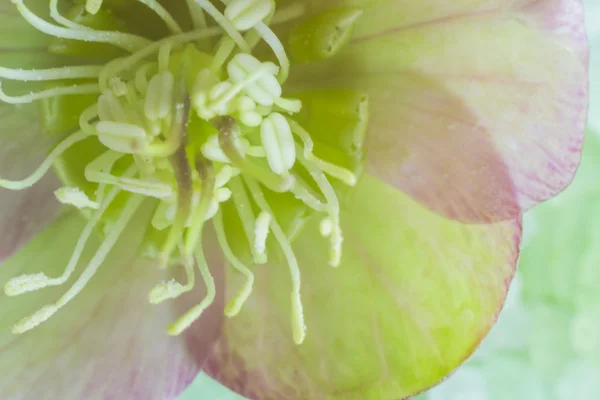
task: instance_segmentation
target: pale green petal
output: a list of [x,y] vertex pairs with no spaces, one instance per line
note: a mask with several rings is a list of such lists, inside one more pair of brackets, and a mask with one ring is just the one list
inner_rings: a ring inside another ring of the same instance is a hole
[[[307,330],[306,342],[298,346],[293,343],[290,319],[290,281],[288,269],[275,248],[270,249],[270,263],[255,269],[256,280],[253,293],[239,316],[224,320],[222,336],[204,370],[229,387],[253,400],[278,399],[357,399],[374,400],[403,398],[434,385],[466,359],[494,323],[516,265],[520,235],[520,222],[510,221],[488,225],[466,225],[437,216],[393,188],[371,178],[365,178],[356,190],[355,199],[342,215],[345,240],[343,264],[334,269],[327,265],[327,242],[318,236],[318,221],[309,225],[294,246],[302,276],[302,294]],[[232,296],[242,283],[239,273],[228,275],[228,296]]]
[[[89,284],[76,298],[47,321],[33,330],[19,336],[10,334],[11,326],[43,305],[56,300],[67,288],[45,289],[15,297],[0,296],[0,398],[19,400],[39,399],[90,400],[120,399],[137,400],[162,400],[176,397],[193,379],[199,369],[207,345],[216,332],[216,324],[210,322],[212,317],[218,320],[221,312],[208,312],[198,324],[202,334],[197,335],[191,331],[180,337],[169,337],[164,329],[195,300],[190,298],[175,305],[152,306],[147,299],[147,294],[153,286],[166,278],[166,271],[161,271],[154,264],[136,260],[136,250],[146,227],[151,209],[144,205],[135,217],[135,222],[124,232],[123,239],[112,252]],[[67,261],[84,222],[74,214],[65,214],[0,266],[0,281],[5,282],[15,275],[42,271],[50,276],[59,276]],[[87,249],[83,260],[89,260],[98,244],[98,237],[94,237]],[[201,297],[204,293],[198,292],[192,295]]]

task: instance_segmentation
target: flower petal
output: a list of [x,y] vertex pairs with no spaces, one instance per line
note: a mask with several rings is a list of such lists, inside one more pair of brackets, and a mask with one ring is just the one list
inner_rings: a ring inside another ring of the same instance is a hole
[[[358,187],[352,204],[343,214],[345,241],[343,262],[338,269],[326,265],[328,251],[326,241],[318,236],[318,221],[313,221],[294,245],[302,274],[302,293],[307,329],[306,341],[300,345],[293,344],[290,322],[290,279],[286,263],[277,261],[279,253],[270,250],[271,263],[257,268],[254,291],[240,315],[224,320],[221,336],[204,368],[207,373],[239,393],[253,400],[280,399],[398,399],[417,393],[435,384],[459,365],[475,348],[493,324],[502,305],[516,265],[521,232],[520,221],[515,220],[486,225],[467,225],[432,213],[392,187],[367,176]],[[227,278],[227,287],[235,291],[241,283],[238,275],[231,273]]]
[[[15,251],[31,236],[36,233],[54,217],[58,210],[58,202],[54,199],[53,190],[59,186],[55,177],[48,175],[30,189],[19,191],[10,191],[0,187],[0,230],[2,237],[0,244],[0,262]],[[2,141],[0,148],[0,178],[7,179],[20,179],[30,174],[41,163],[45,156],[45,151],[51,143],[47,138],[42,138],[37,120],[37,110],[30,107],[17,108],[0,103],[0,118],[1,124],[0,137]]]
[[[37,104],[28,104],[16,106],[0,102],[0,179],[21,179],[33,172],[46,156],[48,150],[55,139],[42,136]],[[58,203],[54,200],[53,190],[59,186],[55,177],[49,174],[33,187],[22,191],[10,191],[0,187],[0,230],[2,237],[0,244],[0,261],[4,260],[20,247],[29,237],[38,232],[55,216],[58,210]],[[46,53],[46,46],[50,39],[30,27],[18,13],[14,4],[8,0],[0,3],[0,66],[12,68],[41,68],[53,65],[57,62],[56,58]],[[26,93],[32,89],[19,82],[4,81],[2,88],[8,93]],[[47,14],[48,7],[46,3],[43,8]]]
[[[123,239],[112,252],[85,289],[70,303],[41,325],[19,336],[10,335],[10,326],[48,302],[55,301],[65,288],[46,289],[10,298],[3,295],[0,301],[0,397],[14,400],[35,398],[72,400],[97,399],[165,400],[175,398],[196,376],[208,346],[217,334],[222,306],[217,304],[204,315],[195,330],[178,337],[171,337],[166,334],[166,327],[190,305],[188,300],[198,300],[204,294],[199,291],[175,307],[167,305],[153,306],[147,301],[147,294],[154,285],[165,279],[164,272],[150,263],[135,260],[135,250],[139,244],[151,211],[148,207],[142,207],[135,220],[123,235]],[[83,226],[83,221],[72,213],[63,216],[2,265],[0,271],[0,283],[16,275],[43,271],[50,276],[59,276],[71,253],[75,242]],[[98,243],[98,238],[94,238],[84,258],[88,260]]]
[[387,1],[364,2],[365,13],[359,20],[354,40],[334,61],[297,68],[296,82],[314,85],[317,78],[322,86],[352,86],[369,91],[372,99],[372,116],[368,138],[370,171],[438,212],[467,221],[490,221],[514,217],[526,209],[560,192],[571,180],[579,163],[588,102],[588,58],[581,0],[463,0],[455,1],[435,0]]

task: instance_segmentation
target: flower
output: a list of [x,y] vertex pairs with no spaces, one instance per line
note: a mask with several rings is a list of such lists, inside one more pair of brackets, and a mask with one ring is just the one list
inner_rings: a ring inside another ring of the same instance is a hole
[[[50,16],[46,2],[16,0],[0,7],[11,37],[0,73],[6,81],[1,99],[15,104],[42,98],[41,123],[49,135],[43,137],[33,129],[37,114],[28,107],[8,109],[2,162],[12,166],[0,183],[6,188],[36,190],[3,194],[11,211],[4,226],[19,226],[7,254],[54,215],[49,198],[56,181],[37,181],[51,163],[63,187],[54,192],[58,200],[78,210],[64,213],[4,263],[1,277],[10,298],[4,298],[0,393],[9,398],[173,398],[201,369],[250,399],[404,398],[437,383],[469,355],[494,322],[515,269],[521,232],[520,211],[558,193],[570,180],[578,164],[587,102],[587,48],[579,0],[514,1],[293,1],[233,0],[218,8],[206,0],[171,2],[80,1],[72,9],[50,0]],[[36,169],[26,157],[63,132],[34,176],[18,181],[17,173]],[[248,52],[260,38],[267,45]],[[196,283],[194,257],[203,283]],[[34,92],[18,97],[18,89]]]

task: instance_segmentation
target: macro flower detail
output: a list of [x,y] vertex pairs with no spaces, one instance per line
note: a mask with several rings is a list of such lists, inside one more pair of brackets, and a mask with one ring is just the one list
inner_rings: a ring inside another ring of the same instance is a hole
[[[466,358],[492,325],[506,295],[518,255],[522,210],[555,194],[568,183],[578,163],[587,97],[587,51],[579,1],[505,2],[380,2],[237,0],[137,0],[14,0],[0,6],[9,30],[26,32],[1,51],[11,55],[0,61],[0,98],[15,114],[5,119],[18,129],[7,133],[19,161],[0,178],[7,204],[29,218],[32,228],[15,239],[9,254],[56,213],[53,204],[63,204],[63,213],[2,264],[3,300],[0,371],[13,366],[0,383],[0,394],[13,398],[174,398],[200,369],[250,399],[395,398],[410,396],[438,382]],[[31,195],[46,208],[26,206]],[[45,155],[34,166],[30,155],[43,151]],[[2,161],[11,162],[8,149]]]

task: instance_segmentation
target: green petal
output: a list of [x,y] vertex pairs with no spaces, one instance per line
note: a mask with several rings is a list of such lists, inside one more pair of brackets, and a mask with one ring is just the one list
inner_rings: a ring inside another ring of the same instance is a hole
[[369,171],[440,213],[463,220],[492,221],[511,217],[559,192],[570,182],[579,162],[588,101],[588,50],[583,21],[583,8],[580,0],[505,1],[485,0],[331,1],[307,0],[315,9],[333,5],[363,6],[365,12],[357,22],[354,39],[347,48],[331,61],[294,67],[292,77],[299,86],[351,87],[369,92],[372,108],[367,145],[369,152]]
[[[403,398],[432,386],[457,367],[474,349],[495,321],[514,271],[520,238],[520,221],[510,221],[488,225],[468,225],[443,218],[427,210],[392,187],[367,176],[357,188],[354,200],[342,216],[345,237],[344,258],[339,269],[327,266],[327,243],[318,234],[318,221],[309,224],[294,246],[302,273],[302,292],[307,328],[306,342],[298,346],[293,343],[290,320],[290,280],[287,267],[277,252],[271,249],[270,263],[255,270],[256,279],[253,293],[239,316],[224,321],[221,338],[205,368],[207,373],[239,393],[254,400],[273,399],[392,399]],[[230,273],[227,284],[230,297],[241,284],[240,276]]]
[[[153,286],[166,278],[166,271],[159,270],[156,265],[136,259],[136,253],[152,210],[146,203],[140,210],[118,244],[83,291],[45,323],[18,337],[10,333],[10,326],[43,305],[55,301],[66,288],[49,288],[15,297],[0,296],[0,398],[13,399],[19,398],[62,399],[66,400],[99,399],[163,400],[177,396],[192,380],[197,373],[208,345],[216,333],[220,311],[208,312],[198,324],[203,334],[196,336],[191,332],[179,337],[169,337],[164,330],[179,314],[189,307],[194,298],[172,305],[152,306],[147,299],[147,294]],[[59,276],[66,263],[85,222],[74,213],[62,216],[1,266],[0,283],[16,275],[42,271],[49,276]],[[83,260],[89,260],[99,243],[98,237],[94,237],[86,248]],[[193,297],[202,298],[203,293],[194,293]]]

